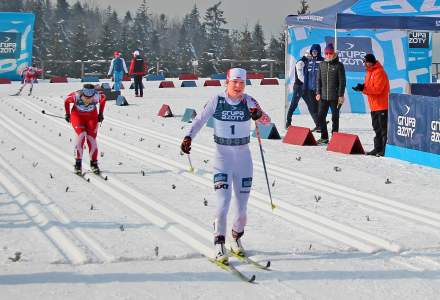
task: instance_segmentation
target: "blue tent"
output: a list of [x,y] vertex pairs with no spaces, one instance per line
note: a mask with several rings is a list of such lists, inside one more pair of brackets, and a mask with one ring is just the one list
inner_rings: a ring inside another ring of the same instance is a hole
[[12,80],[20,80],[20,71],[32,63],[32,54],[34,23],[35,16],[31,13],[22,13],[0,12],[0,78],[8,78]]
[[[341,108],[343,112],[365,113],[369,111],[366,97],[358,93],[353,92],[350,87],[364,80],[364,69],[362,58],[367,53],[373,53],[384,66],[389,76],[392,92],[402,93],[407,91],[409,82],[420,83],[431,82],[430,69],[432,58],[432,36],[428,31],[437,31],[440,27],[440,5],[435,5],[434,1],[428,0],[386,1],[364,0],[344,0],[330,7],[308,15],[290,15],[286,17],[287,34],[286,49],[286,108],[291,98],[292,87],[294,80],[294,67],[296,62],[311,45],[316,43],[324,47],[329,42],[333,42],[338,50],[340,59],[344,64],[347,74],[346,104]],[[308,111],[301,103],[297,112]]]

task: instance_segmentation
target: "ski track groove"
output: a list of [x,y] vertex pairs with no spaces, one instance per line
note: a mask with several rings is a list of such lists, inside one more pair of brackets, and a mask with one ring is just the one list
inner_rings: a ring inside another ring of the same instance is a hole
[[[305,228],[327,238],[338,241],[367,253],[373,253],[385,249],[394,252],[400,252],[402,247],[394,243],[375,236],[365,232],[331,220],[327,218],[320,216],[303,209],[298,208],[281,201],[275,201],[279,207],[272,212],[291,223],[297,224]],[[134,146],[100,134],[100,141],[104,144],[144,161],[151,163],[166,169],[171,169],[175,172],[180,172],[186,169],[186,165],[167,159],[155,154],[149,153]],[[266,195],[253,191],[251,198],[259,200],[255,201],[250,201],[249,204],[268,212],[271,212],[271,208],[266,202]],[[212,187],[211,179],[208,173],[203,177],[193,174],[185,172],[180,175],[206,186]],[[30,109],[38,113],[40,107],[34,104],[28,103],[23,103]],[[52,121],[66,126],[66,124],[60,121],[52,119]],[[151,156],[151,159],[146,158]]]
[[[78,264],[84,264],[90,262],[90,260],[84,252],[77,246],[76,246],[63,230],[58,226],[54,224],[47,226],[51,223],[49,217],[34,203],[32,203],[32,198],[26,195],[10,178],[2,172],[0,172],[0,181],[2,185],[17,203],[20,208],[24,211],[27,216],[32,222],[57,250],[64,259],[65,263]],[[3,168],[5,163],[2,157],[0,160],[0,164]]]
[[[404,218],[435,227],[440,228],[440,214],[395,201],[384,197],[359,191],[349,187],[315,177],[303,174],[277,166],[273,164],[266,164],[268,172],[279,177],[289,181],[293,180],[303,186],[316,190],[320,190],[332,195],[363,204]],[[180,141],[174,137],[167,135],[134,125],[110,117],[106,118],[112,123],[123,128],[130,129],[135,132],[153,137],[164,142],[178,146],[180,146]],[[212,155],[214,153],[211,148],[195,143],[191,143],[196,146],[192,150],[200,153]],[[259,167],[259,171],[264,170],[261,162],[257,161],[253,164]]]
[[98,263],[111,262],[115,262],[115,257],[106,253],[101,246],[80,228],[72,226],[72,222],[70,218],[34,184],[23,176],[9,164],[5,160],[0,157],[0,165],[5,169],[24,187],[31,192],[34,197],[49,211],[54,218],[62,224],[82,245],[86,247],[88,251],[91,251],[94,258],[87,261],[89,262]]

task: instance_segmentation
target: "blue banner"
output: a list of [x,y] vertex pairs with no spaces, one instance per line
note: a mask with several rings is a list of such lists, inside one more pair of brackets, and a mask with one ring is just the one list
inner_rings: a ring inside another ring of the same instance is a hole
[[440,97],[440,84],[436,83],[433,83],[429,84],[411,84],[410,87],[410,93],[413,95],[427,96],[434,97]]
[[[431,83],[430,69],[432,58],[432,35],[425,31],[407,34],[406,30],[380,29],[376,30],[359,29],[351,30],[337,30],[338,40],[337,49],[347,71],[347,79],[346,102],[342,107],[342,112],[364,113],[369,111],[367,100],[362,94],[352,91],[350,87],[364,81],[364,72],[359,64],[359,58],[367,52],[372,52],[382,64],[389,77],[391,90],[392,93],[404,93],[407,89],[408,83]],[[288,26],[287,39],[287,53],[286,78],[287,102],[291,100],[294,77],[294,67],[296,62],[312,44],[320,44],[323,49],[327,41],[334,39],[337,13],[352,14],[348,18],[359,16],[378,16],[389,22],[395,24],[402,16],[411,21],[409,25],[414,25],[429,24],[431,30],[440,26],[436,21],[440,15],[440,0],[402,0],[398,1],[364,0],[355,1],[349,0],[343,0],[335,5],[309,15],[301,16],[288,16],[285,21]],[[355,28],[365,26],[369,28],[384,26],[383,22],[378,24],[364,22]],[[306,107],[301,100],[296,113],[308,112]],[[364,44],[369,39],[371,44]]]
[[21,71],[26,67],[32,64],[32,50],[33,42],[34,20],[35,18],[33,13],[18,13],[0,12],[0,78],[8,78],[12,80],[20,80]]
[[[377,59],[382,63],[390,81],[391,92],[396,93],[403,93],[406,91],[409,79],[408,68],[408,48],[405,46],[408,42],[408,36],[405,31],[383,30],[372,31],[368,30],[353,30],[348,32],[338,32],[338,41],[337,46],[340,60],[344,65],[346,72],[347,85],[345,93],[346,101],[341,109],[342,112],[363,113],[369,112],[369,108],[366,96],[361,93],[355,92],[351,88],[359,83],[363,83],[365,75],[365,67],[362,60],[366,53],[374,53]],[[286,82],[288,90],[288,100],[291,101],[294,78],[294,67],[296,60],[309,50],[312,44],[320,44],[323,50],[328,42],[333,42],[334,31],[325,29],[316,29],[291,27],[288,31],[289,37],[289,43],[287,48],[288,62],[288,76]],[[305,104],[301,101],[296,113],[308,112]]]
[[397,94],[390,94],[389,108],[388,131],[388,144],[392,145],[386,154],[393,157],[437,167],[440,162],[440,100],[437,98],[424,96]]

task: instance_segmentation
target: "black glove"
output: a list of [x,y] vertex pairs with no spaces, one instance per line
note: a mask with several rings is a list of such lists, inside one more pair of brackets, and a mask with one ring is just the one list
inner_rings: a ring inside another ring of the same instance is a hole
[[181,144],[181,148],[182,152],[187,153],[185,154],[190,154],[191,146],[191,141],[192,141],[191,137],[187,136],[185,136]]
[[251,118],[255,121],[259,119],[260,119],[263,114],[262,111],[256,108],[253,108],[249,109],[249,110],[251,114]]
[[98,116],[98,122],[102,122],[104,119],[103,113],[99,113]]
[[359,83],[354,87],[351,88],[355,91],[359,91],[362,92],[364,88],[364,84],[361,84]]
[[70,114],[65,114],[65,119],[67,123],[70,123]]

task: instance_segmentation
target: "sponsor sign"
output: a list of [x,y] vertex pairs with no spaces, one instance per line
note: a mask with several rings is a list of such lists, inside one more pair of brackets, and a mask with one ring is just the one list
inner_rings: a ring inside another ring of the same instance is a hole
[[[372,47],[371,38],[367,37],[338,37],[337,47],[339,59],[344,65],[346,71],[353,72],[364,72],[365,70],[363,60],[364,56],[368,53],[372,53]],[[332,42],[334,45],[334,37],[326,37],[325,39],[327,44]]]
[[21,35],[20,33],[12,32],[0,32],[0,59],[15,59],[19,58],[20,54],[20,52],[21,46],[20,48]]
[[437,98],[424,96],[397,94],[392,94],[390,98],[388,136],[388,144],[420,151],[436,154],[440,154],[440,102]]
[[425,32],[413,31],[409,33],[408,38],[408,42],[409,48],[429,48],[429,32]]

